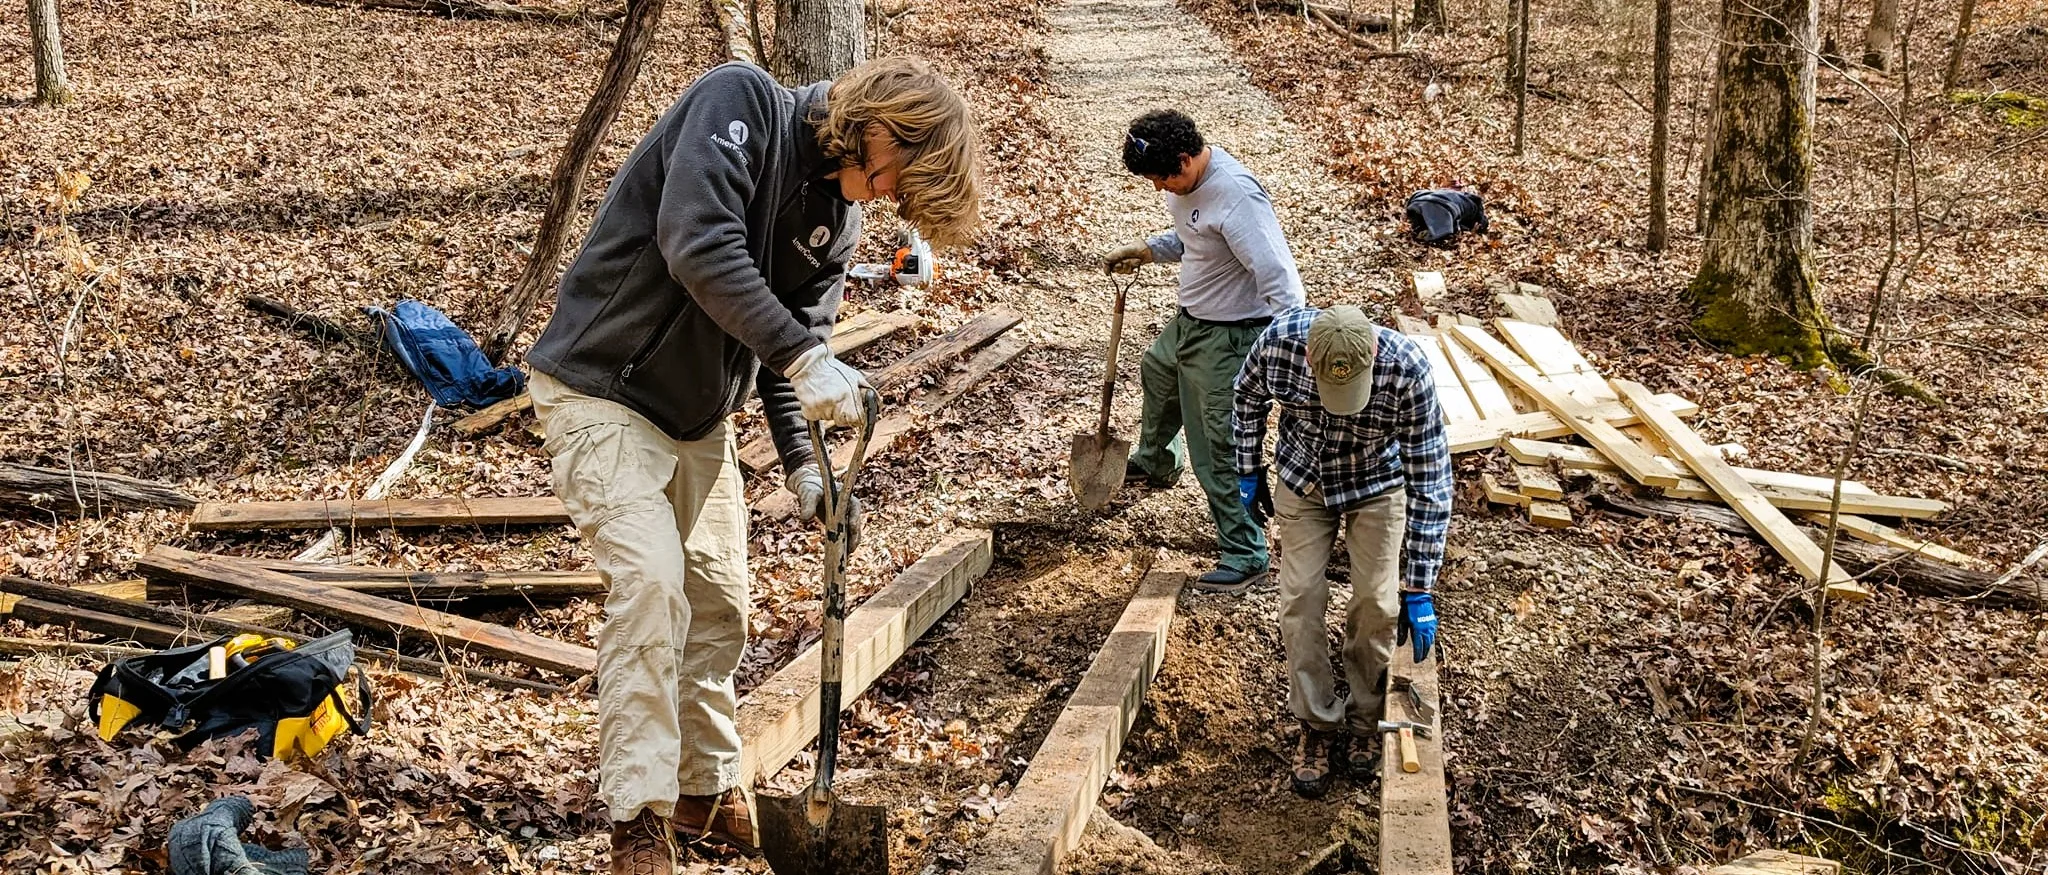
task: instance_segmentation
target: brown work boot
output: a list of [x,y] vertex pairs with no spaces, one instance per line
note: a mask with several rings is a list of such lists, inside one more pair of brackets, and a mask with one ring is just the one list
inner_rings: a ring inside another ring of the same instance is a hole
[[1321,798],[1327,791],[1331,782],[1340,744],[1345,736],[1340,732],[1318,730],[1302,725],[1292,765],[1291,780],[1293,791],[1304,797],[1312,799]]
[[758,853],[759,839],[758,830],[752,814],[750,797],[741,787],[735,787],[718,794],[705,796],[684,795],[678,799],[671,822],[678,836],[685,841],[710,841],[727,844],[750,856]]
[[674,875],[677,862],[677,849],[667,821],[650,809],[644,809],[633,821],[614,822],[612,831],[610,872],[614,875]]

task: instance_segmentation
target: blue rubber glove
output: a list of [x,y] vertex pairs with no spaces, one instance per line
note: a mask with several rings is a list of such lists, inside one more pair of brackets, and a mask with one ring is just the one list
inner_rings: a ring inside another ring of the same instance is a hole
[[1265,473],[1262,469],[1258,474],[1240,476],[1238,487],[1241,503],[1254,522],[1263,526],[1275,511],[1272,494],[1267,482]]
[[1419,663],[1425,661],[1434,648],[1438,623],[1434,610],[1432,593],[1405,591],[1401,593],[1402,607],[1401,616],[1397,629],[1396,646],[1407,643],[1412,636],[1414,662]]

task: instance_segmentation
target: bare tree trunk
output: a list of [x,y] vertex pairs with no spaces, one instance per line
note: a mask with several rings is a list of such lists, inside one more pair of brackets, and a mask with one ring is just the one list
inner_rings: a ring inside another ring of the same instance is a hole
[[776,73],[788,84],[806,84],[832,78],[866,59],[866,42],[863,37],[864,12],[861,0],[785,0],[776,4]]
[[1655,0],[1653,64],[1653,127],[1650,158],[1649,225],[1646,245],[1651,252],[1662,252],[1668,244],[1668,179],[1671,83],[1671,34],[1672,18],[1671,0]]
[[1959,78],[1968,38],[1973,26],[1975,0],[1963,0],[1944,76],[1942,89],[1944,94],[1954,91]]
[[533,251],[500,313],[497,327],[489,339],[485,350],[494,364],[503,361],[532,307],[554,287],[556,264],[567,240],[570,224],[581,199],[584,180],[601,144],[636,80],[660,20],[666,0],[629,0],[628,10],[597,87],[579,117],[568,144],[556,164],[549,185],[549,203],[536,236]]
[[1826,363],[1826,318],[1818,297],[1817,272],[1812,259],[1813,217],[1809,195],[1816,58],[1813,52],[1817,13],[1816,0],[1724,0],[1718,67],[1719,94],[1712,163],[1702,195],[1707,201],[1705,243],[1699,271],[1686,292],[1694,311],[1693,326],[1699,336],[1737,355],[1764,353],[1784,358],[1796,367],[1809,368]]
[[1889,70],[1890,57],[1897,40],[1898,0],[1873,0],[1873,12],[1865,32],[1865,48],[1863,59],[1864,65],[1880,70]]
[[69,102],[74,96],[65,72],[58,12],[56,0],[28,0],[28,12],[36,83],[35,100],[38,105],[52,106]]
[[1443,0],[1414,0],[1411,16],[1411,32],[1419,32],[1425,30],[1445,30],[1447,23]]
[[1525,129],[1529,59],[1528,48],[1530,21],[1530,0],[1518,0],[1518,19],[1516,27],[1516,49],[1514,53],[1517,61],[1514,82],[1516,98],[1516,110],[1514,126],[1514,153],[1518,156],[1524,153]]
[[1707,195],[1707,186],[1715,149],[1720,111],[1720,92],[1719,71],[1717,62],[1709,87],[1709,105],[1706,125],[1707,130],[1701,144],[1696,192],[1694,233],[1704,235],[1706,228],[1708,200]]

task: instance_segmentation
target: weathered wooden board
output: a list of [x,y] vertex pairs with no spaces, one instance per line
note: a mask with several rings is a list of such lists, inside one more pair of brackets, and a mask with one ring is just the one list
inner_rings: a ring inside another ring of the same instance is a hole
[[[1452,871],[1448,792],[1445,774],[1437,657],[1416,664],[1408,647],[1397,647],[1389,666],[1389,687],[1384,711],[1386,720],[1425,723],[1434,727],[1429,738],[1414,738],[1420,769],[1412,773],[1402,771],[1400,755],[1381,756],[1380,853],[1378,872],[1382,875],[1450,875]],[[1392,678],[1405,677],[1422,699],[1429,713],[1416,713],[1407,695],[1394,691]],[[1384,750],[1392,754],[1395,739],[1391,732],[1380,735]]]
[[194,510],[189,526],[195,531],[235,531],[239,530],[465,526],[492,528],[534,525],[564,525],[571,521],[558,497],[521,497],[221,502],[202,503]]

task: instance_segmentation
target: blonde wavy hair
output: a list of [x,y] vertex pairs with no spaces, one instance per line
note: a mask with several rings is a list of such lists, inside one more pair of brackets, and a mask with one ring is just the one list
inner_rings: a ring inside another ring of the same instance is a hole
[[836,79],[828,93],[824,118],[817,123],[819,142],[827,158],[839,161],[842,167],[858,168],[867,162],[865,133],[873,126],[894,139],[903,157],[896,190],[901,215],[935,246],[943,247],[967,244],[980,221],[980,137],[969,105],[929,63],[915,58],[889,57],[863,62]]

